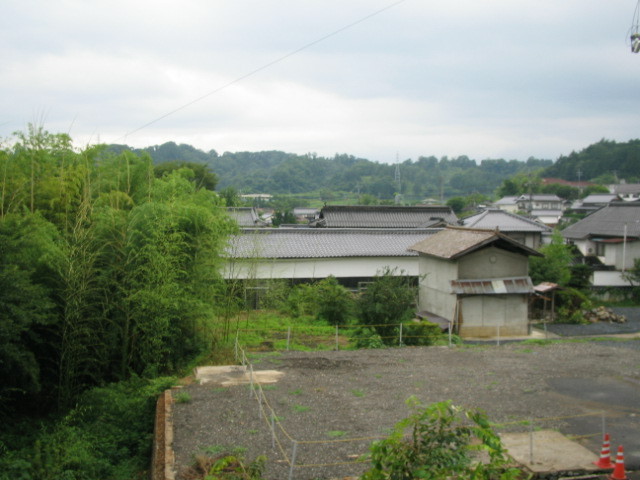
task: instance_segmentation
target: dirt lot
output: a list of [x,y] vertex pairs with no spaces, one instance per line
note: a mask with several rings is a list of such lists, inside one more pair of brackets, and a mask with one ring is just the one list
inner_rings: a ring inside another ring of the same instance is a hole
[[[178,471],[191,464],[195,454],[218,451],[222,447],[241,447],[249,460],[260,454],[268,456],[266,479],[286,479],[289,474],[288,460],[293,456],[293,439],[297,442],[295,462],[294,479],[323,479],[359,474],[365,466],[352,463],[368,446],[408,413],[405,400],[413,394],[424,403],[451,400],[457,405],[484,410],[494,422],[505,423],[498,431],[527,431],[530,427],[521,423],[532,418],[535,428],[552,428],[573,436],[595,453],[600,451],[603,420],[612,438],[612,450],[622,443],[625,447],[627,469],[640,466],[640,441],[637,434],[640,428],[640,339],[623,341],[576,342],[546,345],[515,343],[499,345],[470,345],[452,348],[441,347],[397,348],[378,350],[270,354],[254,361],[255,369],[274,369],[284,373],[278,382],[264,387],[267,405],[265,411],[273,410],[282,428],[276,425],[277,439],[274,445],[268,422],[261,416],[258,402],[247,386],[193,385],[185,387],[191,399],[174,406],[174,445]],[[354,438],[365,438],[360,441],[343,441]]]

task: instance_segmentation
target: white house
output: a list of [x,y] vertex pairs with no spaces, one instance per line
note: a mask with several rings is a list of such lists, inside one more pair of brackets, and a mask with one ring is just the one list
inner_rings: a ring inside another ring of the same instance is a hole
[[495,207],[507,212],[514,213],[518,211],[517,196],[506,196],[493,203]]
[[494,230],[485,230],[448,227],[409,248],[420,254],[419,261],[420,282],[419,287],[419,309],[428,320],[430,314],[449,320],[463,337],[519,336],[528,334],[528,297],[534,290],[528,274],[528,257],[532,255],[541,256],[538,252]]
[[512,213],[507,212],[497,209],[488,209],[474,215],[458,220],[461,225],[468,228],[496,230],[497,229],[502,233],[521,243],[530,248],[536,249],[543,243],[542,236],[551,233],[551,228],[540,222]]
[[640,202],[613,202],[592,213],[578,222],[567,227],[561,232],[567,242],[573,244],[585,257],[596,257],[607,269],[595,269],[592,281],[593,286],[628,286],[629,284],[621,275],[623,271],[633,266],[635,258],[640,258]]

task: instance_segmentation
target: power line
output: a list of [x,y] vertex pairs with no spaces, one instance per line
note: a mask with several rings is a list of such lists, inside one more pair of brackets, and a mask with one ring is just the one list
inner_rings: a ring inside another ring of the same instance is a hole
[[196,103],[252,76],[280,62],[330,38],[372,18],[408,0],[398,0],[355,21],[298,48],[259,67],[219,87],[160,116],[133,130],[126,133],[116,141],[123,139],[148,127],[153,124],[170,116]]

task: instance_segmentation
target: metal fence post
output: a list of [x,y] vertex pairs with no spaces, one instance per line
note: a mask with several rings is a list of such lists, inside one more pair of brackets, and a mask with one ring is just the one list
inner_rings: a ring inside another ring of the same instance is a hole
[[403,327],[403,326],[402,322],[401,324],[400,322],[399,335],[399,346],[402,346]]
[[295,464],[295,460],[297,451],[297,441],[294,440],[293,443],[292,451],[290,468],[288,480],[292,480],[293,476],[293,472]]

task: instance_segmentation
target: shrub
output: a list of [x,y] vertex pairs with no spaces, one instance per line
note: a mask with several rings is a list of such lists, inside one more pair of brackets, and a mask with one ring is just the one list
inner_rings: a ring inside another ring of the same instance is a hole
[[403,322],[403,344],[410,346],[425,346],[432,345],[438,341],[442,336],[442,332],[439,326],[433,323],[427,321],[413,322]]
[[398,338],[398,325],[412,317],[417,291],[416,287],[412,285],[408,277],[402,271],[397,275],[396,270],[387,267],[375,277],[373,281],[361,295],[358,302],[359,310],[359,320],[362,325],[372,327],[387,345],[397,344]]
[[316,284],[315,289],[316,317],[327,322],[332,325],[345,325],[349,323],[355,308],[355,303],[351,294],[346,288],[339,284],[335,277],[330,276]]
[[[415,411],[412,415],[397,423],[388,438],[373,443],[370,449],[372,467],[360,478],[364,480],[419,479],[439,479],[448,478],[481,480],[486,479],[516,479],[521,472],[508,466],[508,457],[499,437],[492,429],[486,416],[478,411],[467,411],[452,405],[450,401],[436,403],[426,406],[422,405],[415,397],[410,397],[406,403]],[[478,451],[488,454],[489,461],[485,463],[476,461]],[[410,435],[405,435],[405,430],[410,430]]]

